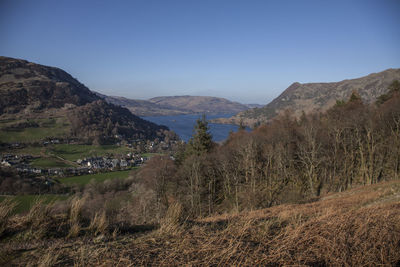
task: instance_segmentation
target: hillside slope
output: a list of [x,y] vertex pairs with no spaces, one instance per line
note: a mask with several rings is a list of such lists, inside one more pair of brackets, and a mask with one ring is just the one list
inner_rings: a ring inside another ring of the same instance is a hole
[[282,93],[270,103],[261,108],[250,109],[240,113],[228,119],[220,119],[218,122],[239,124],[242,121],[252,127],[254,123],[267,121],[288,109],[296,116],[301,115],[303,111],[307,113],[314,111],[325,111],[334,105],[337,100],[348,100],[353,91],[358,92],[364,102],[369,103],[373,102],[381,95],[387,92],[389,84],[396,80],[400,80],[400,69],[389,69],[378,73],[374,73],[367,76],[355,79],[345,80],[339,82],[325,83],[307,83],[303,84],[296,82],[291,85]]
[[41,65],[22,60],[4,57],[0,57],[0,114],[7,113],[16,113],[27,109],[27,111],[35,110],[36,111],[51,108],[60,108],[67,104],[71,104],[80,106],[100,99],[86,87],[63,70],[56,68]]
[[[192,265],[199,266],[229,265],[242,266],[398,266],[400,262],[400,180],[357,188],[343,192],[328,195],[315,202],[303,204],[287,204],[265,209],[231,215],[216,216],[189,222],[183,220],[179,223],[179,209],[176,205],[156,230],[151,226],[143,226],[126,233],[115,232],[111,235],[90,236],[89,231],[77,238],[43,238],[39,241],[28,241],[10,237],[6,240],[1,240],[0,253],[0,264],[9,266],[32,265],[45,262],[54,265],[72,265],[73,263],[86,266],[113,265],[120,263],[129,266],[145,265],[166,266]],[[4,230],[17,236],[23,236],[23,222],[28,220],[28,216],[10,218]],[[32,228],[29,233],[34,237],[42,229]],[[69,224],[65,214],[65,225]]]
[[[57,68],[40,65],[23,60],[5,57],[0,57],[0,135],[3,141],[11,140],[8,136],[21,135],[22,139],[17,141],[25,142],[29,137],[29,141],[38,141],[50,137],[66,138],[73,137],[83,140],[103,142],[117,135],[127,138],[136,138],[153,139],[162,135],[166,128],[144,120],[132,114],[125,109],[106,102],[66,72]],[[32,132],[37,133],[37,138],[32,138]],[[85,121],[84,127],[80,126]]]

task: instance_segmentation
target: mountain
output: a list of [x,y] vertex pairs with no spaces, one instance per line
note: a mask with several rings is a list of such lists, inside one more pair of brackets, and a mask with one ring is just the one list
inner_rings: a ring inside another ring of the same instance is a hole
[[71,104],[79,106],[100,99],[86,87],[64,71],[60,69],[41,65],[22,60],[4,57],[0,57],[0,114],[7,113],[17,113],[23,110],[41,110],[51,108],[60,108],[67,104]]
[[214,97],[206,96],[165,96],[152,98],[148,101],[163,106],[172,107],[176,108],[180,110],[186,110],[192,113],[212,113],[216,114],[229,113],[234,113],[246,110],[249,108],[245,105],[241,104],[237,102],[233,102],[223,98]]
[[257,123],[268,121],[287,110],[289,110],[296,116],[300,116],[302,112],[309,113],[313,111],[325,111],[334,105],[339,100],[348,100],[353,91],[358,92],[364,102],[369,103],[373,102],[381,95],[387,92],[389,84],[396,80],[400,80],[400,69],[389,69],[378,73],[374,73],[367,76],[355,79],[345,80],[339,82],[323,83],[305,83],[303,84],[296,82],[291,85],[275,99],[264,107],[251,109],[244,111],[230,118],[224,119],[217,119],[213,122],[240,124],[241,121],[248,126],[252,126]]
[[61,138],[72,137],[91,142],[95,141],[101,143],[112,141],[115,137],[153,139],[157,137],[162,137],[167,128],[144,120],[134,115],[126,109],[106,102],[69,74],[58,68],[44,66],[23,60],[6,57],[0,57],[0,134],[2,141],[15,140],[11,137],[20,136],[23,140],[18,141],[38,141],[34,139],[35,135],[38,140],[49,137],[57,137]]
[[147,100],[139,100],[116,96],[107,96],[99,93],[95,93],[99,96],[106,100],[107,102],[127,108],[134,114],[140,116],[155,116],[172,115],[195,114],[199,113],[218,114],[237,113],[249,109],[254,104],[245,105],[237,102],[233,102],[223,98],[212,97],[208,96],[167,96],[157,97]]

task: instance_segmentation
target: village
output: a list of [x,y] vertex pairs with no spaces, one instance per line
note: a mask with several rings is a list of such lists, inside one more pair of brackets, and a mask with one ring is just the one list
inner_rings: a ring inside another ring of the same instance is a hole
[[79,159],[75,162],[77,166],[73,167],[59,168],[61,167],[51,168],[43,168],[33,167],[30,163],[33,159],[38,158],[31,155],[22,155],[8,154],[0,155],[0,163],[2,167],[10,167],[16,169],[19,174],[33,176],[56,176],[61,177],[76,176],[95,173],[129,169],[133,167],[138,167],[145,163],[150,158],[139,154],[130,153],[123,155],[118,155],[118,157],[111,157],[107,156],[97,157],[84,157],[83,159]]
[[[69,147],[80,147],[84,145],[76,139],[72,138],[47,138],[36,142],[26,143],[15,142],[11,143],[1,143],[2,151],[9,151],[6,153],[0,153],[0,167],[8,167],[16,170],[19,175],[26,176],[66,177],[73,176],[77,176],[102,172],[107,172],[125,170],[141,166],[149,159],[150,155],[164,153],[167,151],[171,151],[183,141],[179,140],[170,140],[167,142],[161,141],[157,139],[153,141],[147,141],[138,139],[134,140],[125,140],[120,136],[116,135],[115,138],[121,140],[113,145],[116,148],[125,148],[124,152],[117,152],[111,151],[105,155],[96,155],[96,153],[82,153],[80,158],[73,160],[67,160],[57,155],[51,156],[18,152],[27,148],[34,148],[41,150],[51,149],[55,146],[65,145]],[[34,161],[38,159],[44,159],[52,157],[62,162],[66,162],[66,166],[56,166],[52,167],[48,166],[35,166]]]

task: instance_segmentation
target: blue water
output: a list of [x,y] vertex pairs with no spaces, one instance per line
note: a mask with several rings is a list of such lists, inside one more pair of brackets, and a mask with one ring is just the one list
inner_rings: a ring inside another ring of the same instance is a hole
[[[199,114],[192,114],[188,115],[164,116],[156,116],[144,117],[142,118],[160,125],[164,125],[168,127],[180,136],[180,138],[186,142],[190,139],[193,134],[194,125],[196,124],[196,120],[203,116]],[[209,123],[208,125],[213,138],[213,141],[217,142],[225,140],[229,136],[230,130],[235,132],[238,130],[238,126],[234,125]],[[222,114],[218,115],[206,115],[206,119],[208,120],[216,118],[227,118],[232,116],[235,114]]]

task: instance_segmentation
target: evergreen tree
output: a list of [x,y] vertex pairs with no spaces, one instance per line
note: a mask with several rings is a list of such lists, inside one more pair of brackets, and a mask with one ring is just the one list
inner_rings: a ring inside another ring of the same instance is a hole
[[196,121],[196,125],[194,127],[194,133],[190,140],[189,140],[186,151],[186,156],[194,154],[199,155],[200,155],[204,153],[209,152],[213,146],[212,137],[212,136],[209,131],[208,123],[204,114],[203,115],[201,119],[200,118]]
[[245,130],[246,126],[244,124],[243,119],[241,119],[239,124],[238,131],[242,131]]

